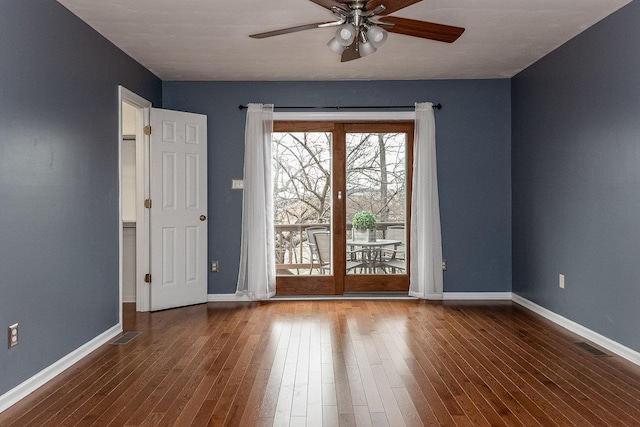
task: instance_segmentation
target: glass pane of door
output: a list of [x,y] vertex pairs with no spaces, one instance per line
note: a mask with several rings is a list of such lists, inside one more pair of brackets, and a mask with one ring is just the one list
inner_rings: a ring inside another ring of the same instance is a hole
[[274,132],[272,143],[272,178],[274,205],[274,218],[277,276],[305,275],[332,275],[332,205],[331,171],[332,161],[332,132]]
[[388,132],[384,133],[346,133],[346,221],[347,275],[383,274],[388,275],[406,274],[407,264],[406,238],[407,176],[407,134],[403,132]]

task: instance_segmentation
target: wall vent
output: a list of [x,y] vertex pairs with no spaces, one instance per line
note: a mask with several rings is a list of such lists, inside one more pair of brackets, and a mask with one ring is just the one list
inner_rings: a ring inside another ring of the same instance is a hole
[[140,332],[126,332],[118,338],[109,344],[114,345],[123,345],[127,344],[139,335],[142,333]]
[[612,356],[600,350],[585,342],[575,342],[574,344],[580,348],[586,351],[595,357],[610,357]]

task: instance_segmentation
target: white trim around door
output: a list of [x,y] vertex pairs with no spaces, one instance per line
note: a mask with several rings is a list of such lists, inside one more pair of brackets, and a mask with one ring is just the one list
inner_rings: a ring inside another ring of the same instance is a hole
[[[118,220],[119,252],[119,314],[120,324],[122,324],[123,280],[123,231],[122,212],[123,208],[122,185],[122,164],[121,141],[123,132],[122,113],[122,103],[126,102],[136,108],[136,205],[141,208],[149,193],[149,137],[144,134],[144,127],[149,124],[149,113],[152,103],[120,85],[118,95],[119,124],[118,135],[118,145],[119,209]],[[145,274],[149,272],[149,214],[148,209],[138,208],[136,214],[136,311],[149,311],[149,286],[144,280]]]

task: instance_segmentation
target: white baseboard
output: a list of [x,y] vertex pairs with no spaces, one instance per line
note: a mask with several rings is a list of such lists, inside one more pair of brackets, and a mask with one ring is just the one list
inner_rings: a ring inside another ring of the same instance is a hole
[[244,301],[242,302],[252,301],[248,296],[244,295],[245,296],[241,296],[234,294],[208,294],[207,302],[237,302]]
[[410,296],[415,298],[422,299],[430,301],[440,301],[444,299],[443,294],[444,293],[439,293],[427,294],[424,296],[418,293],[416,293],[409,291]]
[[474,300],[478,301],[497,300],[512,300],[512,292],[444,292],[442,296],[442,300]]
[[[511,292],[445,292],[442,294],[433,294],[427,295],[427,300],[475,300],[479,301],[494,300],[511,300],[512,296]],[[417,298],[408,295],[404,297],[395,296],[374,295],[368,294],[361,297],[356,295],[340,296],[315,296],[311,295],[307,296],[286,298],[287,297],[278,297],[275,299],[279,301],[288,300],[330,300],[343,299],[347,300],[360,299],[372,300],[381,299],[403,299],[412,300]],[[208,302],[225,302],[252,301],[246,296],[239,296],[235,294],[208,294]]]
[[572,332],[577,334],[610,351],[640,366],[640,353],[598,333],[566,318],[516,294],[513,294],[512,300],[516,303],[567,329]]
[[59,360],[41,371],[19,385],[0,396],[0,413],[4,411],[67,369],[82,359],[102,345],[108,342],[122,332],[122,326],[117,324]]

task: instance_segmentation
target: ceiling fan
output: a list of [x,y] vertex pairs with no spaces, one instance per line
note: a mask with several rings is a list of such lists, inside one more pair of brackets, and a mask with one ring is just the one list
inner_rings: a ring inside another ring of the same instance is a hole
[[250,35],[250,37],[259,39],[318,28],[337,27],[336,36],[329,41],[328,46],[335,52],[341,55],[341,62],[351,61],[374,53],[386,40],[389,31],[390,32],[444,42],[451,43],[458,39],[465,30],[464,28],[392,16],[387,15],[423,0],[309,0],[331,11],[337,19],[336,21],[322,22],[303,25]]

